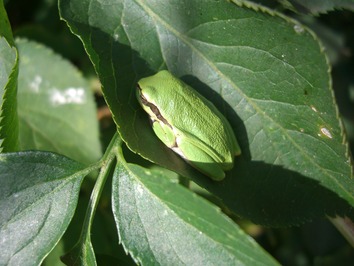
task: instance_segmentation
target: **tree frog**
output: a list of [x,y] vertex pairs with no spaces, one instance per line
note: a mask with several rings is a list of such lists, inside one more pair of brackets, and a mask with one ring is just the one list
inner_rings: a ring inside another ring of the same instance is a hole
[[225,171],[230,170],[233,166],[234,156],[239,155],[241,152],[239,145],[232,129],[229,123],[213,104],[192,88],[166,70],[162,70],[156,74],[142,79],[138,82],[137,89],[137,97],[140,104],[150,117],[153,129],[158,138],[168,147],[178,154],[189,164],[214,180],[219,181],[225,178]]

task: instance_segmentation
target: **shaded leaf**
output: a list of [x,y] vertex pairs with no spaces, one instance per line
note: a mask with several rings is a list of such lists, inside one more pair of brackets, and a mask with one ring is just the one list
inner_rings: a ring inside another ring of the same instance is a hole
[[21,152],[0,155],[0,251],[0,265],[39,265],[43,259],[54,247],[65,231],[72,217],[76,207],[81,182],[85,174],[80,171],[83,166],[63,156],[50,153],[40,152]]
[[22,150],[34,149],[52,151],[65,155],[76,160],[87,164],[98,160],[101,154],[101,150],[98,133],[98,125],[96,115],[96,109],[92,93],[88,87],[87,83],[80,73],[70,63],[40,44],[21,39],[16,42],[19,50],[20,58],[20,67],[18,100],[20,124],[20,142]]

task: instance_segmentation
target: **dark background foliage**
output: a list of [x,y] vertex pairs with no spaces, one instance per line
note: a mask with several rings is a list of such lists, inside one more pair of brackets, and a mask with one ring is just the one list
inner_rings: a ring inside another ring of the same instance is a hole
[[[311,8],[300,5],[295,1],[291,1],[287,8],[275,1],[262,0],[261,3],[295,18],[301,21],[318,34],[325,47],[331,63],[334,93],[344,122],[352,154],[354,149],[354,48],[354,13],[349,10],[329,10],[312,12]],[[354,254],[353,250],[331,224],[325,219],[318,219],[302,226],[284,229],[271,229],[258,226],[243,220],[237,220],[242,227],[250,234],[269,252],[284,265],[350,265],[354,260]],[[31,1],[11,0],[5,4],[15,37],[24,37],[31,40],[35,40],[49,47],[75,64],[89,80],[94,80],[95,76],[94,71],[79,39],[71,33],[65,23],[59,19],[57,2],[53,0],[35,0]],[[98,107],[103,147],[107,144],[115,130],[115,126],[109,115],[105,112],[104,101],[97,88],[96,98]],[[117,239],[111,236],[92,233],[93,243],[98,252],[104,250],[113,253],[120,248],[116,247]],[[98,218],[95,222],[94,232],[100,230],[102,223],[115,232],[113,221],[109,219],[109,204],[103,200],[99,212]],[[80,220],[80,210],[88,196],[83,190],[82,195],[74,221]],[[66,235],[77,234],[73,224]],[[92,87],[95,88],[95,83],[91,82]],[[105,262],[105,258],[97,258],[101,260]],[[46,263],[50,264],[50,258]]]

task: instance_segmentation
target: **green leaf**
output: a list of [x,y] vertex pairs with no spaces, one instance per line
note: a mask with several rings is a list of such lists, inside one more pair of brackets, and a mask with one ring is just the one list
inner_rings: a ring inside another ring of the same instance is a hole
[[12,32],[10,23],[8,19],[7,13],[4,6],[3,0],[0,0],[0,36],[3,36],[8,42],[11,46],[14,46],[14,42]]
[[325,13],[332,11],[336,9],[347,9],[353,11],[354,11],[354,1],[352,0],[308,0],[304,1],[300,0],[288,0],[288,8],[289,6],[293,9],[299,12],[304,13],[310,13],[314,14]]
[[8,42],[5,38],[0,36],[0,68],[0,104],[2,104],[3,97],[4,93],[6,87],[9,82],[11,75],[14,75],[15,67],[17,63],[17,54],[16,49],[15,47],[11,47]]
[[6,11],[4,7],[3,0],[0,0],[0,104],[1,108],[0,113],[0,151],[6,152],[15,151],[18,149],[18,130],[17,103],[16,99],[17,89],[18,63],[18,57],[16,48],[13,47],[14,43],[10,23],[8,19]]
[[40,44],[21,39],[16,41],[19,50],[20,58],[20,69],[18,95],[18,110],[20,121],[20,142],[22,150],[34,149],[52,151],[65,155],[78,161],[87,164],[96,161],[101,155],[101,151],[98,133],[98,125],[96,115],[96,109],[93,97],[86,81],[78,71],[70,63]]
[[0,154],[0,265],[38,265],[54,247],[65,231],[72,217],[76,207],[81,182],[85,174],[81,171],[82,165],[62,156],[44,152],[21,152],[19,153]]
[[1,106],[0,115],[0,150],[3,152],[17,151],[18,147],[18,142],[19,128],[17,112],[17,84],[18,70],[19,68],[17,51],[15,47],[11,47],[6,39],[0,36],[0,95],[1,97],[0,102]]
[[130,253],[136,263],[143,265],[191,265],[197,263],[201,265],[279,265],[258,246],[254,240],[242,232],[233,221],[212,204],[183,187],[169,180],[163,175],[136,165],[124,164],[120,159],[114,174],[112,188],[112,200],[114,216],[117,224],[120,239],[126,251]]
[[[59,4],[61,15],[83,42],[100,78],[107,102],[110,107],[122,138],[133,151],[152,161],[191,178],[223,200],[228,207],[239,215],[261,224],[274,225],[298,224],[314,217],[337,214],[353,215],[351,207],[354,203],[354,187],[348,150],[331,87],[328,64],[322,47],[312,32],[295,21],[267,10],[241,7],[227,1],[180,1],[113,1],[108,5],[103,5],[98,1],[83,2],[76,0],[61,0]],[[235,167],[227,175],[223,182],[213,182],[190,167],[160,142],[154,134],[145,115],[135,99],[136,82],[140,77],[148,75],[166,67],[213,102],[228,118],[238,138],[242,151],[242,156],[236,158]]]

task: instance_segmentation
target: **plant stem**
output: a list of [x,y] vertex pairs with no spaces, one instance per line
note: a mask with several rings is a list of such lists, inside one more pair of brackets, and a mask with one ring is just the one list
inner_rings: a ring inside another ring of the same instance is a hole
[[337,216],[334,218],[329,217],[329,219],[340,232],[343,236],[350,244],[353,248],[354,246],[354,224],[352,220],[351,220],[347,217],[341,217]]
[[79,245],[91,240],[90,239],[90,235],[91,227],[94,217],[95,212],[97,208],[100,197],[104,187],[104,185],[110,172],[110,169],[115,158],[116,152],[115,150],[117,146],[118,139],[117,132],[112,139],[108,147],[107,148],[105,153],[100,161],[101,168],[99,175],[97,179],[94,187],[92,191],[88,207],[86,211],[85,217],[80,237]]

